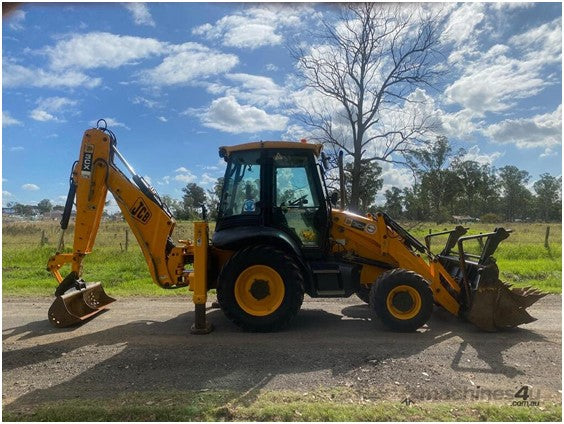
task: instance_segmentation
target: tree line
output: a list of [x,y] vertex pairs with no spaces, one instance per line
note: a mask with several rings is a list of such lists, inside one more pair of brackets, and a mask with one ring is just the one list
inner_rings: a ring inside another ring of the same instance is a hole
[[562,179],[546,173],[541,174],[539,179],[532,184],[532,192],[529,188],[531,176],[526,170],[522,170],[512,165],[507,165],[497,169],[491,165],[465,159],[466,152],[462,149],[454,153],[446,137],[439,137],[426,148],[413,152],[409,162],[415,176],[413,185],[402,189],[394,187],[384,192],[385,203],[379,207],[394,217],[420,221],[432,220],[438,223],[451,220],[453,216],[468,216],[488,222],[523,220],[561,221]]

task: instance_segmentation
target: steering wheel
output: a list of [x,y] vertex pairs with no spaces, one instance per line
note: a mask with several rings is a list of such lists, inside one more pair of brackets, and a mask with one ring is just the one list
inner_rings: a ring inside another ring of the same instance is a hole
[[304,195],[296,199],[287,202],[290,207],[294,207],[301,206],[306,203],[307,202],[305,202],[308,196],[309,195]]

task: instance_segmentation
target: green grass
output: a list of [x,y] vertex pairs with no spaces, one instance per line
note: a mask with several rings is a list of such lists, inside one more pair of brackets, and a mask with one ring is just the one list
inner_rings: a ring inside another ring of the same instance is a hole
[[442,402],[436,403],[422,402],[407,406],[399,402],[374,400],[350,389],[325,389],[306,393],[287,391],[270,391],[260,394],[251,392],[244,394],[226,391],[154,392],[123,394],[107,399],[77,399],[44,403],[38,406],[21,408],[17,410],[4,407],[2,417],[4,421],[319,421],[464,421],[550,421],[561,422],[561,405],[543,402],[539,407],[522,407],[512,406],[509,400],[503,403],[478,402],[466,403]]
[[[515,232],[501,244],[495,256],[499,266],[503,280],[520,287],[531,285],[549,293],[562,293],[562,245],[561,224],[520,223],[509,225]],[[43,296],[52,293],[56,285],[55,280],[45,269],[48,258],[55,252],[59,237],[59,230],[56,222],[3,223],[2,287],[4,296]],[[85,258],[83,278],[87,281],[101,281],[109,294],[116,296],[187,296],[187,289],[173,290],[164,290],[153,283],[139,246],[130,231],[128,251],[125,251],[125,238],[126,224],[121,222],[106,222],[101,225],[93,252]],[[425,223],[404,224],[421,241],[430,229],[435,232],[453,227],[450,225],[436,225]],[[174,235],[175,240],[192,238],[192,222],[180,222],[177,226]],[[472,224],[469,234],[491,231],[495,225]],[[433,251],[439,251],[446,241],[446,237],[437,237],[433,242]],[[544,248],[544,237],[547,224],[551,227],[549,249]],[[478,252],[478,242],[468,243],[467,249],[472,252]],[[72,225],[66,235],[67,250],[72,241]],[[42,233],[45,239],[41,248]]]

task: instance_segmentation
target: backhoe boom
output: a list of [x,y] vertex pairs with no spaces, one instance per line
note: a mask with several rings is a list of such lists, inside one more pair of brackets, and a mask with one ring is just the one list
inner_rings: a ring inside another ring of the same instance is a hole
[[[92,252],[105,204],[108,190],[112,194],[137,241],[142,251],[152,278],[155,283],[164,288],[177,288],[191,285],[192,291],[197,283],[204,287],[198,290],[198,304],[206,302],[206,283],[205,266],[199,267],[199,271],[185,269],[186,264],[194,263],[194,247],[190,241],[183,241],[179,247],[175,245],[171,237],[176,223],[171,213],[155,191],[143,178],[136,174],[117,149],[115,137],[112,132],[104,128],[88,129],[84,134],[79,157],[72,170],[69,197],[76,196],[76,213],[73,248],[72,254],[59,251],[49,259],[48,268],[60,284],[56,294],[61,295],[71,288],[79,292],[85,288],[79,279],[82,272],[82,262],[86,255]],[[131,173],[133,182],[114,163],[115,156],[121,160]],[[71,273],[64,279],[60,272],[60,268],[67,264],[71,264]],[[65,210],[61,224],[64,232],[71,210]],[[198,223],[198,232],[205,231],[207,236],[207,223]],[[72,208],[72,200],[68,200],[66,208]]]

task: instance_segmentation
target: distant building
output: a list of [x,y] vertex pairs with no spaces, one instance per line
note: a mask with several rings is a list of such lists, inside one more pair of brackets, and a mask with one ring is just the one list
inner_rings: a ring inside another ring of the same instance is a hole
[[464,216],[457,216],[453,215],[452,217],[452,221],[457,224],[469,222],[478,222],[481,220],[478,218],[472,217],[468,215]]

